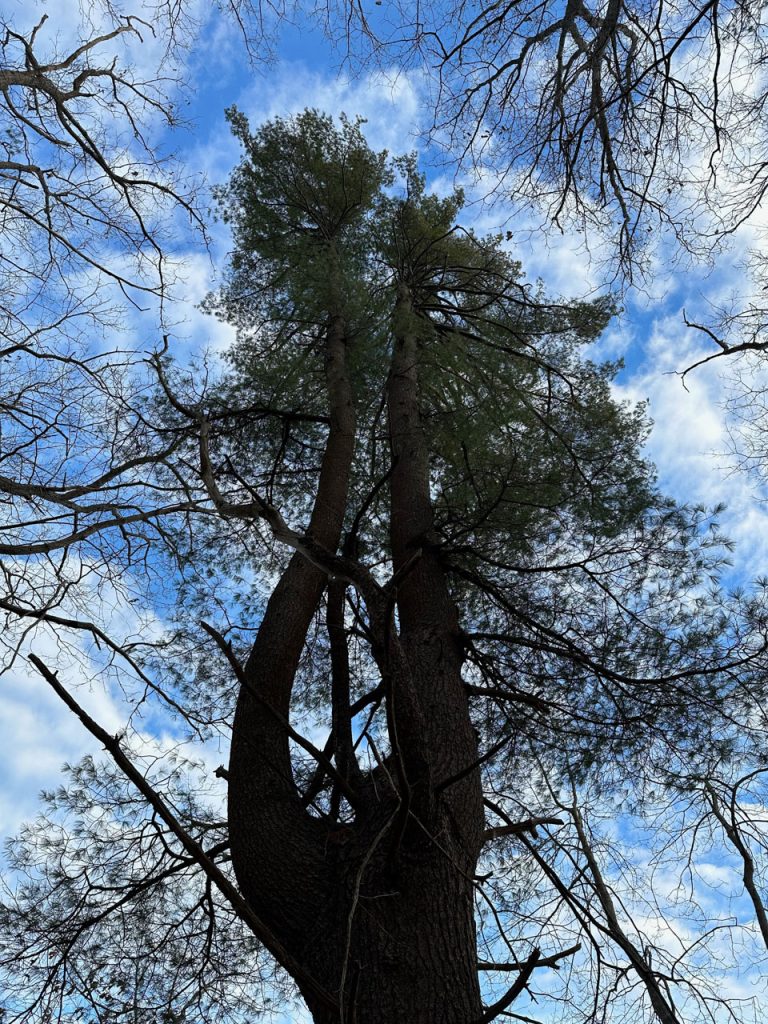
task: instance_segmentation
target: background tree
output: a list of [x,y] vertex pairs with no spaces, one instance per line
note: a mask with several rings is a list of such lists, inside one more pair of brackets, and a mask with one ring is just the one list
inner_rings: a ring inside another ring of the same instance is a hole
[[[0,410],[2,416],[0,465],[3,644],[3,664],[11,662],[26,631],[41,621],[70,626],[79,620],[85,632],[98,632],[97,598],[120,588],[121,568],[146,556],[148,542],[169,502],[153,467],[163,463],[179,442],[171,433],[158,434],[141,412],[142,382],[134,371],[144,357],[115,342],[128,313],[152,307],[162,321],[176,273],[166,227],[172,215],[202,228],[191,190],[171,161],[162,161],[150,142],[152,118],[175,123],[168,78],[147,79],[116,56],[114,49],[151,31],[139,18],[117,16],[113,27],[91,33],[67,48],[50,40],[46,15],[26,34],[3,22],[0,26]],[[174,494],[172,510],[190,504]]]
[[710,2],[629,4],[621,0],[599,3],[565,2],[545,5],[521,0],[506,3],[450,1],[426,6],[398,2],[368,11],[356,4],[326,4],[328,33],[343,47],[352,64],[407,67],[426,73],[432,111],[430,142],[444,147],[448,160],[477,175],[478,190],[502,200],[514,233],[575,228],[606,282],[647,283],[669,264],[711,266],[723,254],[733,253],[745,271],[730,299],[702,306],[689,326],[700,328],[708,359],[748,352],[750,368],[762,369],[767,314],[764,300],[765,264],[761,210],[766,191],[765,76],[766,29],[759,4]]
[[[703,585],[717,574],[722,542],[705,513],[679,508],[661,497],[639,449],[646,429],[642,411],[617,406],[609,394],[614,366],[594,365],[580,352],[610,317],[609,303],[552,303],[529,286],[499,241],[458,227],[462,195],[431,196],[411,159],[390,160],[367,147],[360,125],[310,112],[251,131],[242,115],[230,112],[245,158],[218,197],[236,240],[227,286],[208,305],[239,328],[226,375],[214,382],[155,357],[158,392],[144,416],[175,445],[155,463],[156,480],[181,506],[153,544],[153,557],[183,598],[176,623],[153,651],[130,652],[129,681],[138,671],[198,733],[231,736],[226,813],[199,794],[195,768],[147,762],[93,720],[40,657],[31,662],[111,755],[116,769],[76,768],[69,788],[53,798],[70,824],[52,837],[45,822],[14,847],[14,864],[28,876],[1,914],[6,1014],[99,1020],[129,1010],[142,1020],[255,1008],[267,999],[252,987],[267,952],[293,978],[316,1021],[488,1021],[505,1012],[542,971],[565,970],[586,941],[595,949],[597,970],[553,997],[576,1000],[582,1014],[621,1003],[600,980],[603,960],[618,957],[614,978],[628,978],[636,1013],[684,1020],[691,984],[650,952],[618,911],[573,785],[614,793],[637,786],[640,767],[707,749],[726,759],[739,729],[759,738],[766,619],[759,599],[729,601]],[[519,867],[507,885],[492,877],[506,848],[517,851]],[[479,976],[515,977],[483,1008]],[[569,821],[575,838],[532,843]],[[148,947],[166,967],[158,974],[146,962]],[[559,908],[535,896],[544,885]],[[91,981],[96,943],[100,983]]]
[[573,219],[606,230],[625,269],[648,248],[646,235],[667,227],[683,248],[703,255],[755,212],[765,191],[765,141],[758,127],[766,97],[760,72],[766,37],[757,6],[750,4],[688,3],[669,8],[655,3],[638,10],[620,0],[592,6],[579,2],[543,6],[517,0],[507,4],[455,2],[416,9],[400,4],[384,18],[362,23],[358,44],[374,35],[380,51],[424,62],[439,73],[434,130],[470,162],[498,174],[498,192],[539,204],[554,224]]

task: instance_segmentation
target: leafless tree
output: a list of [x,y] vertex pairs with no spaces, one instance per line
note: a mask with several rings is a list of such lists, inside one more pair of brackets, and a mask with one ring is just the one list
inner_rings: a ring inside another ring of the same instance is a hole
[[[137,18],[121,18],[113,29],[93,34],[60,53],[45,36],[46,15],[26,35],[6,23],[0,27],[0,385],[1,433],[0,474],[4,639],[12,655],[26,629],[59,610],[59,617],[75,619],[109,575],[116,581],[127,558],[135,561],[164,513],[179,506],[178,496],[169,499],[157,477],[157,468],[179,442],[172,432],[155,431],[142,411],[142,384],[133,369],[146,354],[131,352],[134,342],[118,329],[128,307],[161,313],[174,272],[164,222],[180,211],[195,228],[202,227],[192,194],[171,165],[158,162],[144,132],[154,117],[173,124],[174,113],[162,78],[146,79],[121,65],[123,40],[140,38],[150,28]],[[86,624],[99,616],[84,613]],[[160,327],[153,317],[151,333]]]

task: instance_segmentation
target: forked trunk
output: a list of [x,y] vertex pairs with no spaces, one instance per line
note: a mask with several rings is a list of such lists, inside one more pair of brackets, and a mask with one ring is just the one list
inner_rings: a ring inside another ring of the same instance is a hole
[[[401,288],[394,322],[405,327],[395,336],[387,396],[393,463],[391,483],[391,536],[396,602],[380,587],[367,608],[371,650],[378,665],[390,750],[382,757],[367,737],[378,764],[365,774],[356,764],[350,722],[343,722],[348,693],[342,584],[297,553],[272,594],[245,671],[246,682],[238,702],[232,741],[229,814],[232,860],[243,895],[279,938],[291,961],[283,964],[292,971],[317,1024],[474,1024],[482,1015],[476,960],[473,879],[484,828],[476,743],[461,675],[462,653],[457,615],[433,541],[427,448],[419,413],[418,344],[410,330],[410,290]],[[293,682],[305,638],[327,584],[335,731],[335,798],[329,815],[310,816],[294,779],[286,725]],[[341,320],[328,331],[326,369],[331,423],[309,533],[331,556],[340,546],[354,446],[354,415]],[[343,791],[355,815],[338,815]]]

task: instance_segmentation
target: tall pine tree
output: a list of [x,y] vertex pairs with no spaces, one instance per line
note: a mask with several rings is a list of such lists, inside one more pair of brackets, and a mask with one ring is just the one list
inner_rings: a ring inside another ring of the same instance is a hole
[[[225,374],[212,385],[178,371],[161,355],[153,362],[160,386],[151,413],[180,439],[166,485],[198,503],[173,541],[181,597],[178,628],[141,668],[195,728],[231,727],[226,822],[177,779],[142,775],[121,745],[92,722],[39,658],[34,663],[107,750],[146,803],[121,798],[120,776],[82,766],[58,798],[89,836],[87,873],[64,869],[77,850],[64,835],[42,842],[32,831],[16,850],[16,865],[31,876],[0,919],[15,1009],[36,983],[67,1020],[101,1020],[126,1002],[116,958],[143,965],[132,992],[138,1020],[177,1019],[182,1006],[208,1020],[218,1004],[238,1014],[237,983],[253,994],[251,933],[294,980],[317,1023],[479,1024],[504,1013],[538,971],[577,954],[573,943],[543,947],[548,924],[500,969],[515,980],[491,1007],[483,1007],[479,945],[498,954],[515,902],[486,890],[495,847],[564,823],[551,809],[557,788],[631,780],[649,759],[719,745],[734,722],[748,715],[750,657],[762,651],[762,620],[755,605],[740,630],[728,626],[718,605],[701,600],[703,575],[716,572],[716,553],[701,536],[706,517],[663,500],[641,449],[647,427],[642,411],[617,404],[610,392],[616,366],[595,364],[582,354],[611,316],[610,302],[554,303],[528,284],[499,237],[482,238],[460,224],[462,194],[430,195],[413,159],[371,152],[358,122],[333,120],[313,111],[251,131],[242,114],[229,113],[245,155],[218,199],[236,240],[225,287],[207,306],[238,329]],[[656,1015],[676,1020],[653,966],[638,953],[628,962]],[[168,918],[153,958],[173,957],[163,981],[146,969],[145,937],[161,925]],[[101,987],[83,982],[97,929],[105,929]],[[139,830],[143,853],[116,871],[116,850]],[[147,927],[108,931],[133,906],[141,907]]]

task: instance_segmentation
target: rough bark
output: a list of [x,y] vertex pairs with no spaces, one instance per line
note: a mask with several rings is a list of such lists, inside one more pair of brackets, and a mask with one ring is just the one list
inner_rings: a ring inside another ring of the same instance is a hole
[[[428,451],[420,416],[418,372],[419,349],[409,288],[401,284],[394,321],[396,333],[388,393],[391,444],[394,466],[391,483],[391,536],[394,570],[404,574],[396,594],[401,638],[413,678],[413,703],[419,726],[399,729],[404,738],[414,731],[414,742],[428,761],[432,788],[461,773],[477,758],[477,746],[461,674],[463,660],[457,610],[451,596],[434,539]],[[441,802],[451,819],[466,857],[464,867],[471,874],[480,851],[483,829],[482,795],[478,770],[445,789]],[[400,701],[404,712],[412,703]]]
[[[288,719],[292,686],[306,635],[319,603],[326,582],[324,574],[297,552],[271,595],[245,670],[248,685],[241,688],[234,720],[229,775],[229,819],[233,864],[243,895],[279,928],[287,945],[301,947],[321,905],[327,900],[328,875],[324,855],[326,825],[307,814],[294,783],[288,734],[276,716],[266,714],[259,698],[269,703],[283,720]],[[309,528],[312,538],[330,550],[337,549],[343,522],[354,445],[355,413],[346,367],[344,323],[339,315],[330,323],[326,345],[326,376],[330,410],[330,427]]]
[[[437,554],[427,543],[432,525],[427,447],[419,415],[417,340],[409,330],[410,294],[402,287],[397,304],[392,362],[387,394],[393,467],[391,482],[392,557],[398,584],[389,607],[368,608],[386,702],[391,753],[372,774],[359,772],[343,707],[347,694],[343,615],[344,582],[330,580],[326,623],[330,634],[336,768],[356,790],[355,818],[350,824],[313,816],[307,810],[293,778],[288,735],[280,720],[288,719],[291,690],[305,638],[327,582],[324,573],[297,552],[271,596],[249,660],[235,715],[229,777],[229,813],[232,861],[242,893],[312,979],[339,1002],[331,1008],[299,980],[299,985],[317,1024],[382,1024],[405,1020],[417,1024],[469,1024],[481,1016],[473,903],[473,875],[484,831],[479,771],[467,771],[455,785],[439,785],[465,769],[478,757],[461,676],[462,655],[457,616]],[[344,323],[337,317],[328,333],[326,362],[330,425],[309,531],[313,540],[332,552],[339,548],[354,450],[354,405],[345,365]],[[279,714],[265,713],[264,700]]]

